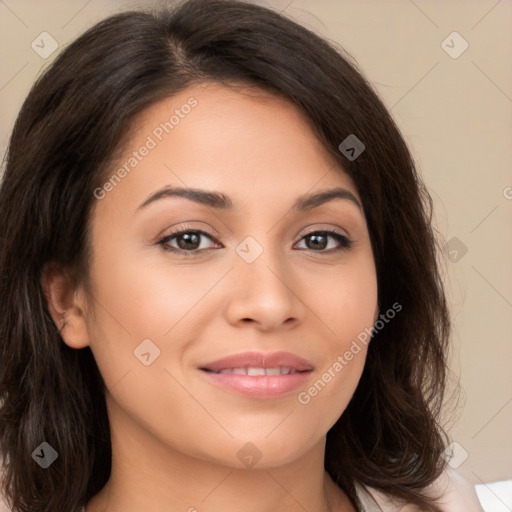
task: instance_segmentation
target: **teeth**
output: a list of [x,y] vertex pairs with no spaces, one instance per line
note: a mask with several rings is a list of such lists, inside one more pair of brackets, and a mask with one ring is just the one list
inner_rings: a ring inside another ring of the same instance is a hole
[[240,368],[224,369],[214,372],[221,374],[232,374],[253,376],[276,375],[285,375],[290,374],[297,373],[296,370],[286,367],[263,368],[259,367],[249,367],[247,368]]
[[252,376],[258,376],[265,375],[265,369],[263,368],[248,368],[247,371],[247,375]]

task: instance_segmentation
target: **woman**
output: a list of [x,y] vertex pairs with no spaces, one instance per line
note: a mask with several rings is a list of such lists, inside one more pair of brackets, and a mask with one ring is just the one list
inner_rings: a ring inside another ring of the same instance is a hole
[[189,0],[170,11],[122,13],[104,20],[67,47],[35,84],[23,106],[13,130],[0,195],[0,294],[4,303],[0,315],[0,451],[3,455],[3,490],[12,511],[264,510],[317,511],[407,510],[409,505],[431,512],[480,509],[474,490],[460,491],[460,476],[445,465],[447,437],[439,423],[445,380],[450,319],[436,261],[437,242],[430,224],[431,202],[400,133],[376,94],[342,51],[276,12],[248,3],[219,0]]

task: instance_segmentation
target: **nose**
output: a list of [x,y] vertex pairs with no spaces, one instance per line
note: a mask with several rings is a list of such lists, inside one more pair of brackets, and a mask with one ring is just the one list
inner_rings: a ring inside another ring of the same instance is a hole
[[236,255],[230,281],[228,285],[228,300],[225,311],[225,316],[230,324],[240,326],[244,324],[254,324],[260,331],[270,331],[291,328],[302,322],[306,311],[303,294],[298,277],[284,259],[283,255],[270,255],[270,251],[266,250],[251,263]]

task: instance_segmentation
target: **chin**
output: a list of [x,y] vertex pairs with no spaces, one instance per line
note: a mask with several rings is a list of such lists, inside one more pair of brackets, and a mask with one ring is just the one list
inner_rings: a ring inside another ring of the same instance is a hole
[[277,468],[291,463],[303,456],[324,438],[318,439],[318,433],[301,433],[296,430],[284,429],[280,432],[273,426],[275,430],[269,429],[263,432],[259,431],[252,436],[248,435],[246,430],[243,436],[237,436],[222,445],[218,458],[212,453],[213,457],[217,462],[232,467],[250,469],[268,469]]

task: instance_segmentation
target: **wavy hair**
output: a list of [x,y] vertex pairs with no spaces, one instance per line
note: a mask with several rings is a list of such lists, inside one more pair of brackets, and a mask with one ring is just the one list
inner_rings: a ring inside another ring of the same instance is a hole
[[[90,218],[95,202],[94,190],[107,180],[110,166],[138,112],[195,84],[213,82],[248,85],[287,98],[306,116],[316,136],[352,178],[362,200],[377,268],[378,300],[382,312],[397,302],[404,308],[384,329],[373,333],[363,374],[351,402],[327,435],[325,469],[360,511],[356,484],[370,486],[429,512],[442,512],[436,499],[423,491],[446,467],[442,454],[448,438],[440,423],[444,401],[450,321],[437,254],[440,244],[432,222],[432,201],[395,122],[352,58],[346,51],[274,10],[239,0],[188,0],[169,8],[125,12],[103,19],[64,49],[33,85],[16,120],[7,151],[0,191],[0,449],[3,467],[3,492],[13,512],[73,510],[89,501],[107,482],[111,469],[110,429],[104,395],[105,385],[89,347],[77,351],[63,342],[49,312],[40,280],[45,263],[55,262],[70,270],[77,283],[87,284],[90,249]],[[39,469],[30,455],[43,440],[57,448],[58,458],[48,471]],[[352,133],[365,143],[365,151],[355,160],[346,159],[337,146]]]

